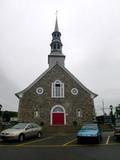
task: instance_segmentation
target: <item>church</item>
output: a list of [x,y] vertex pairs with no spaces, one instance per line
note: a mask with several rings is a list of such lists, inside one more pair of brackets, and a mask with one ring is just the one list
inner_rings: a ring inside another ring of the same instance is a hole
[[20,122],[36,122],[39,124],[43,123],[44,125],[49,126],[69,126],[73,125],[73,123],[80,125],[84,122],[92,121],[96,118],[95,117],[94,98],[98,95],[91,91],[80,82],[70,71],[65,68],[65,56],[62,51],[61,33],[60,33],[58,25],[58,21],[56,17],[55,28],[52,34],[52,40],[50,45],[51,51],[49,55],[48,56],[48,65],[49,65],[48,69],[39,76],[32,84],[28,85],[28,87],[21,91],[15,94],[18,97],[19,101],[18,118]]

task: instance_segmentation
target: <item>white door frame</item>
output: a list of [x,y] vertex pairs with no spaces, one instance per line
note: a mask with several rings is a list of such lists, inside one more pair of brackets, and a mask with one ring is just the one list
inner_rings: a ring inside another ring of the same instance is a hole
[[[57,107],[61,108],[63,111],[64,112],[58,112],[59,113],[64,113],[64,125],[66,125],[66,113],[64,107],[60,105],[56,105],[52,107],[50,115],[50,125],[53,125],[53,114],[52,114],[54,109]],[[54,111],[54,113],[55,113],[55,112]],[[56,113],[57,113],[57,112],[56,112]]]

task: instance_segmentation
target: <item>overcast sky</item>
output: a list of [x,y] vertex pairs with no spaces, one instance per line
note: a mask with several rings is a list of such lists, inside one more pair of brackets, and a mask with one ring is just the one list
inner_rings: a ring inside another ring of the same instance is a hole
[[[62,35],[61,39],[63,44],[63,52],[66,56],[65,65],[67,69],[71,72],[88,88],[99,95],[95,100],[96,113],[102,114],[102,101],[104,101],[105,108],[107,108],[111,105],[116,106],[120,103],[120,31],[120,0],[0,0],[0,102],[3,106],[3,110],[11,110],[18,111],[18,98],[13,94],[24,89],[46,70],[48,67],[48,54],[50,53],[51,33],[53,32],[55,23],[55,13],[58,9],[58,22],[60,31]],[[104,111],[109,112],[108,108]]]

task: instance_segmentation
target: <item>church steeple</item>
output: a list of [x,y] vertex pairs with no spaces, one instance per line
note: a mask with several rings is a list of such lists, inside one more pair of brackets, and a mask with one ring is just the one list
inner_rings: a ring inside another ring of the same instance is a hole
[[56,15],[56,20],[54,32],[56,31],[59,32],[59,29],[57,20],[57,16]]
[[53,33],[52,34],[52,41],[50,45],[51,47],[51,53],[55,53],[53,54],[57,53],[55,52],[62,53],[62,48],[61,37],[61,33],[59,32],[58,23],[57,17],[56,16],[55,28]]
[[64,61],[65,57],[62,53],[62,46],[63,46],[61,42],[61,33],[59,31],[57,16],[56,17],[55,28],[53,33],[52,34],[52,41],[50,45],[51,47],[51,52],[49,56],[48,54],[48,61],[49,67],[50,67],[56,64],[56,63],[60,63],[59,64],[64,66]]

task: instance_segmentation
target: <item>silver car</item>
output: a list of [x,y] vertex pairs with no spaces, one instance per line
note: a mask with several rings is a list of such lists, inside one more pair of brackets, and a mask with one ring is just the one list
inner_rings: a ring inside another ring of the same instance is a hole
[[36,137],[40,138],[42,134],[42,127],[35,123],[19,123],[14,126],[8,129],[4,130],[0,133],[0,137],[4,140],[17,140],[21,142],[25,140],[24,139],[30,138],[32,137]]

